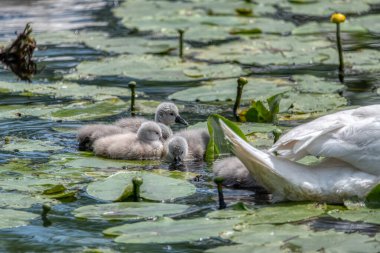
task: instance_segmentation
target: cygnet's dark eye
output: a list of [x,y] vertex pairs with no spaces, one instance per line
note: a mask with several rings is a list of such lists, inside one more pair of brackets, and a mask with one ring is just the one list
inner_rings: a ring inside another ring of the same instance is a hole
[[171,116],[174,116],[174,113],[170,113]]
[[154,132],[158,135],[159,135],[159,132]]

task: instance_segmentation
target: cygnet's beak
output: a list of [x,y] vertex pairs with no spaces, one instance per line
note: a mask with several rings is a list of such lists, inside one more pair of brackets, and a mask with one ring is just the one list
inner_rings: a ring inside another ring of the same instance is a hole
[[186,120],[185,120],[179,115],[177,115],[175,119],[175,123],[178,123],[183,124],[187,126],[189,125]]
[[177,163],[182,163],[182,160],[180,156],[175,156],[174,159],[174,163],[179,164]]

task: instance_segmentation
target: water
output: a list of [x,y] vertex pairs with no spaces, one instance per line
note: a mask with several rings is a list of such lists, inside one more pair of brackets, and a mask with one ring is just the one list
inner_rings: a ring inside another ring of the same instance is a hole
[[[79,193],[77,201],[56,205],[50,218],[52,226],[44,227],[41,219],[34,220],[30,226],[0,231],[0,252],[79,252],[86,248],[108,248],[125,252],[200,252],[213,246],[224,245],[223,241],[211,240],[206,243],[197,243],[173,245],[121,245],[102,235],[102,230],[109,227],[109,222],[76,220],[70,213],[73,209],[86,204],[95,204],[82,189]],[[69,29],[87,29],[107,31],[114,35],[125,36],[132,32],[119,25],[117,18],[111,17],[110,8],[118,4],[118,1],[86,0],[2,0],[0,4],[0,40],[7,41],[15,37],[13,32],[22,30],[26,22],[33,22],[33,28],[35,32],[47,30],[54,31]],[[77,145],[74,132],[57,132],[53,128],[62,128],[75,129],[85,123],[81,122],[58,122],[29,117],[17,119],[0,121],[0,137],[13,136],[50,141],[62,145],[65,149],[52,153],[77,153]],[[55,81],[60,79],[63,74],[68,73],[81,61],[95,59],[106,54],[83,46],[57,45],[39,48],[35,55],[40,71],[33,79],[40,81]],[[380,84],[380,74],[376,73],[371,75],[348,75],[346,78],[347,88],[342,92],[352,105],[363,105],[379,103],[380,99],[373,88]],[[201,174],[200,181],[195,183],[199,190],[197,194],[180,202],[198,206],[201,210],[192,217],[200,216],[211,210],[216,208],[216,192],[210,180],[212,176],[205,163],[187,165],[194,171]],[[336,72],[332,66],[299,66],[292,68],[256,68],[245,66],[254,69],[256,75],[288,77],[292,74],[307,73],[332,79],[336,78]],[[317,230],[334,228],[338,231],[372,234],[380,231],[380,227],[375,225],[337,221],[333,219],[320,219],[311,221],[311,226]],[[229,113],[227,109],[217,106],[194,103],[185,103],[184,117],[192,124],[205,120],[210,113]],[[164,100],[169,94],[187,87],[197,85],[197,83],[184,83],[168,86],[163,83],[141,82],[138,87],[153,99]],[[15,95],[1,95],[0,105],[30,105],[39,104],[52,105],[61,102],[53,98],[45,96],[27,98]],[[0,157],[0,164],[13,159],[32,159],[36,164],[47,162],[51,153],[35,152],[1,152]],[[242,190],[225,190],[226,201],[235,201],[239,199],[252,203],[265,203],[268,196]],[[356,38],[345,38],[345,50],[353,50],[359,48],[370,48],[379,49],[379,37],[375,35]],[[93,81],[82,81],[84,85],[125,86],[130,80],[120,77],[98,78]],[[278,16],[297,24],[301,24],[313,18],[292,16],[279,11]],[[16,78],[8,69],[0,69],[1,80],[14,81]],[[111,121],[129,113],[125,113],[104,119],[104,121]],[[31,207],[28,211],[40,213],[40,207]],[[168,164],[161,164],[160,168],[168,169]],[[379,12],[380,8],[374,6],[373,13]],[[111,225],[123,224],[119,222]]]

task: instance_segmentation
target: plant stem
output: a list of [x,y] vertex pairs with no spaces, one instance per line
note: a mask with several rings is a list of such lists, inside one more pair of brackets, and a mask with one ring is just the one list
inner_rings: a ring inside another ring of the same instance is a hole
[[234,106],[233,109],[233,113],[237,121],[240,121],[239,115],[238,115],[237,111],[239,107],[241,100],[243,89],[244,85],[248,83],[247,79],[242,77],[240,77],[237,81],[238,85],[237,86],[237,93]]
[[42,209],[41,218],[43,222],[43,226],[46,227],[50,226],[53,223],[47,218],[47,214],[51,211],[51,206],[47,204],[43,204]]
[[226,204],[224,200],[223,190],[222,187],[222,183],[224,180],[224,179],[220,177],[216,177],[214,180],[214,181],[217,186],[218,193],[219,205],[219,209],[224,209],[226,208]]
[[344,81],[344,68],[343,53],[341,40],[340,33],[340,23],[337,23],[336,35],[337,45],[338,52],[339,56],[339,74],[338,74],[340,82],[343,83]]
[[143,183],[143,179],[140,177],[135,177],[132,179],[133,187],[133,200],[136,202],[140,201],[140,187]]
[[185,31],[181,29],[176,30],[178,31],[179,35],[179,56],[182,61],[184,61],[184,55],[183,51],[184,45],[183,47],[184,43],[184,33]]
[[128,86],[131,90],[131,105],[130,109],[132,117],[133,116],[135,116],[135,94],[136,82],[132,81],[130,82],[129,82]]

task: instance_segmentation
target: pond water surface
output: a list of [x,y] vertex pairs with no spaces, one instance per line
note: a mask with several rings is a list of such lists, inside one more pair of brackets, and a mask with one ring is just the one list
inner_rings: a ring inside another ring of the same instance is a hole
[[[82,182],[78,187],[75,200],[69,199],[54,206],[50,216],[51,226],[44,226],[41,218],[33,219],[28,226],[0,230],[0,252],[80,252],[93,248],[118,252],[202,252],[210,248],[227,244],[224,240],[213,239],[197,243],[169,244],[116,244],[112,238],[103,236],[102,231],[107,228],[118,225],[124,222],[86,221],[75,219],[71,211],[78,207],[98,202],[86,194],[84,186],[87,182]],[[111,9],[123,3],[118,1],[91,0],[6,0],[0,2],[0,40],[6,42],[15,37],[15,31],[21,31],[27,22],[31,22],[35,33],[58,32],[67,30],[81,32],[82,30],[107,32],[112,36],[135,36],[133,29],[124,27],[120,19],[114,16]],[[53,151],[0,151],[0,167],[12,161],[31,161],[37,174],[39,167],[49,162],[52,156],[64,154],[78,154],[75,130],[85,124],[95,122],[111,122],[123,116],[129,116],[128,109],[110,116],[92,120],[61,120],[32,116],[13,118],[0,117],[0,137],[2,142],[8,137],[47,141],[63,148]],[[82,44],[61,43],[61,44],[40,45],[35,53],[35,57],[39,71],[33,78],[33,83],[47,83],[61,80],[65,74],[72,73],[80,62],[87,60],[94,60],[114,54],[92,48]],[[204,216],[208,212],[217,208],[217,193],[211,180],[213,176],[207,163],[188,163],[188,170],[198,174],[197,180],[190,181],[197,186],[197,194],[176,201],[183,204],[193,205],[198,211],[187,216],[191,218]],[[342,92],[349,105],[363,105],[379,103],[380,99],[375,89],[380,83],[380,72],[366,73],[349,73],[345,78],[346,86]],[[254,76],[267,77],[278,77],[286,79],[295,74],[309,74],[329,80],[336,81],[337,77],[336,65],[305,65],[264,67],[241,64],[244,69],[248,69]],[[198,86],[201,81],[171,82],[138,80],[138,91],[144,92],[146,96],[137,98],[144,100],[166,101],[169,95],[186,88]],[[188,120],[191,125],[205,121],[211,113],[218,113],[230,117],[231,113],[231,104],[191,102],[178,101],[182,116]],[[333,229],[345,232],[356,232],[373,235],[380,232],[380,225],[343,221],[331,218],[318,218],[303,222],[315,230]],[[19,105],[25,108],[34,108],[58,105],[73,101],[73,98],[12,94],[0,93],[0,106]],[[376,32],[356,37],[344,37],[344,47],[346,51],[362,48],[378,50],[380,37]],[[270,197],[265,194],[257,194],[253,191],[225,189],[227,203],[240,200],[253,204],[265,204]],[[133,78],[114,75],[76,81],[85,86],[125,87]],[[319,21],[323,18],[304,15],[295,15],[278,8],[275,12],[262,16],[274,19],[281,19],[297,25],[301,25],[311,21]],[[18,82],[17,77],[4,67],[0,72],[0,81]],[[162,163],[158,165],[136,166],[140,169],[168,169],[170,164]],[[280,121],[280,125],[285,127],[298,125],[305,120]],[[202,49],[210,43],[189,42],[189,47]],[[22,209],[37,214],[41,213],[41,205],[34,205],[30,208]],[[380,5],[373,5],[366,15],[380,13]],[[166,39],[176,41],[176,36],[167,35]],[[152,111],[138,113],[152,117]],[[117,169],[106,169],[104,173],[109,174]],[[141,32],[138,36],[150,36]],[[177,51],[171,51],[170,55],[176,55]],[[181,126],[175,126],[173,130],[179,130]],[[129,96],[121,97],[127,101]]]

